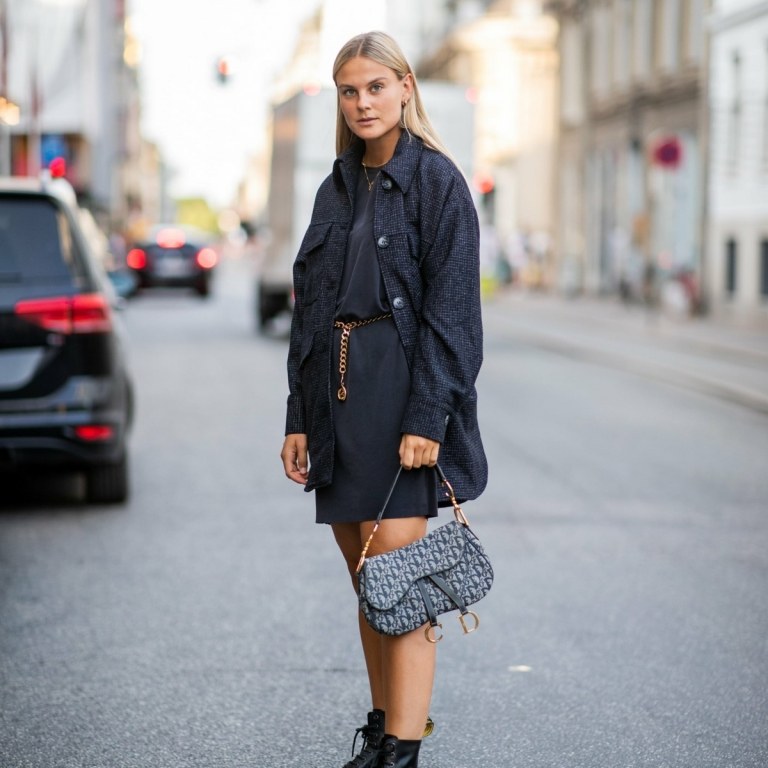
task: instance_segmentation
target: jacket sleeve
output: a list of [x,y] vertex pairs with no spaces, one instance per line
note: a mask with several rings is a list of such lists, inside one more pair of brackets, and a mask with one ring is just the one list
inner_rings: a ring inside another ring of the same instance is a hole
[[304,284],[305,261],[299,256],[294,263],[293,272],[294,300],[287,365],[289,392],[287,403],[285,434],[300,433],[306,433],[305,412],[300,373],[300,361],[303,332]]
[[305,396],[302,386],[302,372],[301,367],[311,348],[314,327],[310,316],[312,309],[317,312],[317,293],[319,286],[316,267],[314,273],[308,259],[317,259],[317,254],[327,239],[330,228],[325,210],[334,198],[332,194],[332,180],[330,175],[319,187],[315,197],[311,219],[305,232],[293,265],[293,281],[294,299],[287,365],[289,392],[286,417],[286,433],[306,433],[308,429]]
[[479,263],[479,229],[476,210],[464,178],[456,171],[447,178],[441,173],[436,181],[423,181],[426,188],[421,195],[421,231],[423,300],[411,373],[411,392],[401,427],[403,433],[415,434],[443,442],[449,422],[475,392],[474,386],[482,363],[482,329]]

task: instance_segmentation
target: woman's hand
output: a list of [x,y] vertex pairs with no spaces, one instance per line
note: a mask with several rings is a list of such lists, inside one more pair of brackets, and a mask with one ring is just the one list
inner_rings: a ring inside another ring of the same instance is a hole
[[399,450],[400,462],[404,469],[409,470],[413,468],[419,468],[423,466],[433,467],[437,463],[440,446],[439,442],[420,436],[409,434],[403,434],[401,441]]
[[288,478],[299,484],[305,485],[307,481],[308,465],[307,442],[307,435],[299,432],[286,435],[281,453],[281,458],[283,462],[285,473]]

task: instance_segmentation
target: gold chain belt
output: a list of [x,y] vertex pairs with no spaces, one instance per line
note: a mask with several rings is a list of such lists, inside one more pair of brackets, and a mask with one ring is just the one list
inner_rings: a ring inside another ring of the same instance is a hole
[[342,401],[346,400],[347,394],[347,390],[345,384],[345,376],[347,369],[347,365],[350,333],[354,329],[368,325],[392,317],[391,312],[367,319],[349,322],[344,322],[338,320],[334,322],[334,328],[340,328],[342,331],[340,343],[339,363],[340,385],[337,394],[338,399]]

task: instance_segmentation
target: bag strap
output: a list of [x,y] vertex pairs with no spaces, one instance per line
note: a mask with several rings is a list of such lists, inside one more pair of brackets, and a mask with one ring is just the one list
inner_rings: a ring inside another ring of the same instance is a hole
[[467,527],[469,526],[469,522],[459,504],[456,498],[452,487],[439,464],[436,464],[436,470],[440,478],[442,484],[445,490],[445,494],[450,500],[454,509],[454,514],[457,522]]
[[[364,546],[356,569],[356,573],[360,573],[366,558],[368,550],[374,535],[378,529],[382,520],[385,511],[388,505],[403,470],[402,464],[400,465],[396,473],[383,504],[378,514],[373,528]],[[450,499],[454,509],[454,514],[457,522],[468,527],[469,523],[463,511],[459,505],[452,487],[439,464],[435,464],[435,468],[445,491],[445,495]]]

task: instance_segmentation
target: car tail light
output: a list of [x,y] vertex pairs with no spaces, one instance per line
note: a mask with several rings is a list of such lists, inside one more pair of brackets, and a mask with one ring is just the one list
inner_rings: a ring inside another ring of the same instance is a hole
[[96,442],[107,441],[113,439],[115,435],[115,431],[113,427],[109,425],[104,425],[97,424],[93,425],[81,425],[74,428],[75,436],[84,441],[91,442]]
[[147,264],[147,259],[145,251],[139,248],[134,248],[129,251],[126,256],[126,263],[131,269],[140,270],[145,268]]
[[196,256],[196,263],[203,269],[210,269],[214,267],[218,261],[218,255],[214,249],[207,247],[201,249]]
[[98,294],[85,294],[69,297],[55,297],[20,301],[15,306],[15,315],[21,319],[49,331],[61,334],[104,333],[112,330],[111,310],[105,298]]

